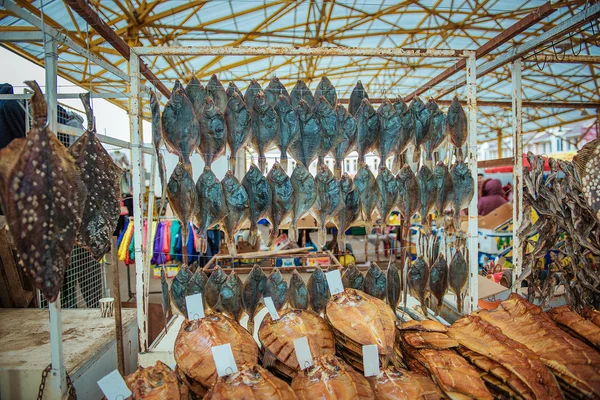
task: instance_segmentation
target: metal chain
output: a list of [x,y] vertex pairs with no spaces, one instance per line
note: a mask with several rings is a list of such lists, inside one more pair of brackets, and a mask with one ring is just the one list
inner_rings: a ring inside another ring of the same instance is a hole
[[[41,382],[39,387],[37,400],[42,400],[46,382],[48,375],[52,368],[50,363],[42,372],[42,377]],[[66,378],[68,397],[69,400],[76,400],[77,398],[76,390],[67,371],[66,373]]]

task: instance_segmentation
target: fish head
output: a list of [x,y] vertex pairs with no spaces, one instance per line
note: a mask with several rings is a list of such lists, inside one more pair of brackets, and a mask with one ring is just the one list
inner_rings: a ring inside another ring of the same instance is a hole
[[548,161],[549,165],[550,168],[552,173],[557,173],[558,171],[558,164],[555,158],[550,157]]
[[272,282],[276,283],[280,283],[284,280],[282,275],[280,271],[278,269],[274,269],[269,276],[268,280],[269,279]]
[[317,281],[322,281],[326,279],[325,275],[323,271],[320,267],[318,267],[313,271],[312,276],[312,278]]
[[172,96],[177,90],[182,89],[183,89],[183,86],[179,80],[177,79],[174,84],[172,91]]
[[394,103],[394,107],[398,113],[405,113],[408,109],[408,107],[406,103],[400,95],[398,95]]
[[240,185],[239,182],[231,170],[228,170],[225,175],[221,182],[223,186],[226,190],[227,191],[231,193],[233,191]]
[[280,113],[286,113],[293,109],[290,102],[286,96],[282,94],[279,94],[277,100],[275,104],[275,109]]
[[244,180],[254,183],[258,182],[262,178],[262,174],[259,168],[253,163],[252,163],[248,171],[244,177]]
[[370,118],[374,113],[375,115],[375,111],[368,98],[366,98],[366,97],[362,99],[361,104],[358,111],[357,112],[357,120],[359,115],[362,115],[366,119]]
[[462,176],[468,174],[469,170],[467,164],[463,161],[461,160],[457,162],[454,167],[456,170],[457,175]]
[[307,102],[302,99],[301,99],[298,104],[297,109],[298,118],[303,122],[307,121],[312,117],[312,113],[310,107]]
[[189,268],[186,264],[181,264],[179,270],[176,275],[174,279],[175,279],[183,283],[188,282],[192,275],[192,274]]
[[206,187],[211,186],[216,183],[218,182],[218,180],[216,176],[212,171],[212,170],[209,166],[205,166],[203,171],[201,175],[200,175],[196,184],[197,189]]
[[290,286],[295,287],[301,285],[302,282],[303,284],[303,281],[299,273],[295,268],[292,272],[292,274],[290,280]]
[[210,79],[207,85],[208,86],[215,87],[222,86],[222,85],[218,78],[216,74],[213,74]]
[[353,182],[352,178],[347,174],[349,173],[344,173],[340,179],[340,187],[342,192],[345,193],[349,193],[353,188]]
[[206,96],[204,100],[204,105],[202,109],[201,113],[204,114],[209,117],[212,117],[217,114],[217,108],[215,105],[214,101],[211,96]]
[[432,116],[433,115],[439,111],[439,107],[438,105],[433,98],[430,98],[426,106],[426,107]]
[[299,182],[303,182],[310,178],[312,178],[312,176],[308,170],[303,164],[299,163],[297,163],[292,174],[291,180],[292,179]]
[[238,112],[246,106],[246,105],[243,99],[236,90],[231,96],[228,101],[228,103],[227,107],[231,109],[235,112]]
[[254,109],[262,113],[271,106],[269,104],[267,101],[264,93],[264,91],[260,90],[255,97],[253,105]]
[[420,168],[418,172],[418,179],[427,180],[428,180],[433,176],[432,172],[429,167],[423,164]]
[[391,102],[388,98],[384,98],[384,99],[377,112],[382,116],[386,118],[390,118],[392,115],[397,113],[397,112]]
[[165,107],[169,106],[178,109],[183,106],[184,101],[187,96],[183,87],[179,81],[176,81],[175,85],[170,98]]
[[372,262],[370,268],[371,275],[376,278],[383,274],[382,270],[376,262]]
[[275,162],[275,163],[269,172],[267,178],[269,181],[278,183],[279,184],[283,183],[288,177],[287,175],[281,166],[279,162]]
[[425,107],[425,105],[418,95],[416,96],[411,103],[409,107],[409,108],[413,114],[417,114],[421,112]]
[[443,178],[446,174],[447,174],[448,170],[447,166],[442,162],[444,161],[439,161],[434,168],[433,173],[434,176],[439,179]]
[[266,277],[262,269],[258,264],[254,264],[254,265],[250,273],[247,278],[248,279],[254,280],[258,282],[266,278]]
[[317,176],[316,174],[315,179],[316,181],[325,182],[329,182],[332,178],[333,180],[333,175],[331,171],[327,166],[326,164],[322,164],[318,166],[317,171]]
[[399,173],[398,174],[399,179],[404,182],[405,182],[414,177],[414,173],[411,168],[409,164],[405,164],[401,169]]

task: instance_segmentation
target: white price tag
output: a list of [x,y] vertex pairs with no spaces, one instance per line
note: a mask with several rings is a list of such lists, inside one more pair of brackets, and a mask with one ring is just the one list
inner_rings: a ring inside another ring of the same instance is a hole
[[132,393],[126,384],[123,378],[118,370],[114,370],[99,380],[97,383],[107,400],[123,400],[132,395]]
[[380,375],[379,356],[378,349],[377,345],[362,345],[363,360],[364,374],[365,377],[376,376]]
[[218,376],[223,376],[230,375],[234,373],[238,372],[237,366],[233,355],[231,347],[229,343],[226,344],[212,347],[211,349],[213,357],[216,367]]
[[272,319],[273,320],[277,320],[280,318],[276,309],[273,301],[271,297],[265,297],[264,300],[265,305]]
[[343,292],[344,288],[342,282],[341,275],[340,271],[336,269],[325,274],[328,283],[330,294],[333,295]]
[[306,369],[314,364],[308,341],[306,336],[294,339],[295,353],[301,369]]
[[205,317],[203,305],[202,294],[194,294],[196,295],[187,296],[185,298],[188,317],[189,320],[196,320]]

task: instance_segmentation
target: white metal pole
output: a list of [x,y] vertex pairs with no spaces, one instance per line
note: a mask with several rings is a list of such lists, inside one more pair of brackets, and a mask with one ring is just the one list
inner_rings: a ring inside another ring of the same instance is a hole
[[144,274],[145,289],[144,296],[146,303],[148,300],[150,283],[150,275],[151,259],[153,255],[153,246],[152,235],[153,217],[155,201],[155,171],[157,167],[157,157],[155,151],[151,156],[150,178],[149,185],[147,220],[147,228],[146,249],[145,256],[146,254]]
[[[513,248],[512,252],[513,256],[513,283],[520,274],[521,276],[523,257],[521,241],[517,234],[523,219],[523,167],[522,158],[523,148],[522,125],[522,88],[521,79],[522,63],[521,59],[517,59],[512,64],[511,72],[512,76],[512,129],[513,151]],[[520,293],[520,287],[512,288]]]
[[470,172],[474,182],[474,194],[468,208],[468,256],[469,274],[467,303],[469,312],[475,311],[478,306],[478,214],[477,203],[478,199],[477,172],[477,115],[476,92],[476,59],[475,54],[473,51],[467,59],[467,90],[468,122],[469,126],[468,133],[468,155]]

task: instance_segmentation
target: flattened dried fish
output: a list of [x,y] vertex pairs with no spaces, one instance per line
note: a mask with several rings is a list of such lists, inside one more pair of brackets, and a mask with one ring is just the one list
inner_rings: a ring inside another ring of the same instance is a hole
[[458,100],[458,97],[455,96],[448,110],[447,119],[447,128],[449,141],[457,149],[457,156],[459,160],[463,160],[463,147],[467,138],[467,118],[464,110]]
[[365,89],[360,80],[359,80],[353,90],[350,97],[349,104],[349,111],[352,116],[356,116],[356,114],[361,105],[364,98],[368,99],[368,95]]
[[463,301],[466,294],[468,273],[468,267],[464,257],[459,249],[457,249],[450,263],[448,278],[448,286],[453,293],[457,296],[457,309],[461,314],[463,311]]
[[280,95],[283,95],[290,102],[290,96],[284,86],[277,77],[272,78],[264,91],[266,99],[272,107],[275,107],[276,102],[277,102]]
[[205,302],[205,306],[214,309],[219,299],[221,289],[227,278],[227,275],[218,264],[211,273],[211,274],[206,284],[205,289],[204,298]]
[[163,137],[169,148],[179,155],[180,160],[191,170],[190,158],[191,154],[197,149],[200,142],[200,125],[193,106],[180,82],[176,81],[170,98],[164,108],[162,115],[162,131]]
[[359,217],[361,209],[360,194],[351,177],[346,172],[339,181],[343,205],[335,216],[335,224],[338,229],[338,249],[343,252],[346,251],[346,232]]
[[229,254],[234,257],[237,253],[235,239],[235,235],[247,216],[249,204],[247,192],[234,175],[232,171],[228,171],[221,182],[223,189],[226,207],[226,214],[223,223]]
[[[198,201],[195,184],[190,173],[182,163],[178,162],[169,180],[167,187],[167,194],[171,208],[181,223],[182,238],[188,238],[189,222],[196,213]],[[183,262],[187,265],[187,254],[183,254]]]
[[171,308],[170,301],[170,292],[164,265],[161,268],[161,303],[164,317],[165,327],[167,327],[168,318],[168,314]]
[[272,199],[271,206],[268,213],[268,219],[272,225],[268,243],[270,247],[279,234],[279,226],[291,211],[293,206],[294,192],[290,179],[282,168],[280,164],[276,162],[270,171],[267,177],[267,181],[271,189],[272,195]]
[[202,294],[204,297],[205,289],[208,279],[208,277],[202,268],[198,267],[192,276],[187,286],[186,295],[187,296],[198,294]]
[[189,268],[186,264],[181,264],[178,272],[173,280],[171,284],[170,291],[171,296],[173,303],[181,314],[187,318],[188,317],[186,305],[185,298],[187,294],[187,288],[192,274]]
[[335,107],[338,127],[340,134],[340,142],[333,151],[334,159],[335,157],[334,172],[334,176],[339,179],[342,174],[342,164],[344,159],[348,156],[350,152],[354,150],[357,132],[357,128],[356,121],[353,116],[349,113],[343,105],[339,104]]
[[308,281],[307,287],[309,295],[309,303],[312,310],[319,314],[323,313],[330,297],[329,287],[324,273],[319,266],[317,267],[310,277]]
[[420,208],[419,212],[421,216],[422,225],[426,233],[431,233],[431,221],[428,215],[432,212],[437,196],[437,187],[435,178],[431,170],[426,165],[422,165],[418,172],[417,177],[419,188]]
[[362,274],[356,266],[355,264],[350,264],[342,276],[342,283],[345,288],[350,288],[363,291],[364,282],[364,278]]
[[328,78],[324,76],[318,84],[314,94],[314,99],[318,99],[322,96],[327,100],[329,104],[334,108],[337,103],[337,93],[334,87],[331,82]]
[[308,309],[308,291],[304,282],[302,278],[295,268],[291,275],[287,299],[289,303],[292,308],[305,310]]
[[296,242],[298,239],[298,229],[297,225],[299,220],[311,210],[316,200],[317,195],[315,182],[313,177],[307,169],[299,162],[294,169],[290,179],[294,194],[293,199],[293,206],[291,212],[291,224],[288,233],[289,238],[292,242]]
[[398,185],[399,189],[398,202],[400,211],[406,225],[410,226],[410,220],[419,209],[421,207],[419,193],[419,185],[417,178],[409,165],[405,164],[398,175]]
[[244,282],[242,297],[244,309],[248,315],[248,330],[252,335],[254,332],[254,318],[259,307],[259,302],[262,300],[265,289],[267,278],[260,267],[256,263]]
[[308,168],[317,155],[317,152],[320,146],[321,140],[321,127],[311,109],[309,105],[305,101],[301,100],[296,110],[300,125],[300,135],[291,144],[289,148],[290,153],[298,163],[302,164],[307,168]]
[[364,292],[374,297],[384,300],[386,296],[386,292],[387,280],[385,275],[376,262],[372,262],[370,267],[367,272],[364,279],[363,287]]
[[451,167],[450,174],[453,182],[454,190],[453,209],[454,207],[454,223],[455,227],[459,227],[460,217],[460,210],[467,208],[474,194],[474,181],[467,165],[462,161],[458,161]]
[[413,156],[413,162],[419,162],[420,160],[421,148],[428,138],[430,121],[430,113],[426,106],[418,96],[411,103],[409,109],[415,119],[415,127],[412,140],[415,147],[415,150]]
[[254,99],[253,108],[251,109],[252,123],[252,128],[251,141],[255,151],[259,154],[258,161],[259,167],[262,173],[265,173],[266,161],[265,154],[268,148],[279,134],[279,118],[276,112],[267,101],[263,92],[259,92]]
[[227,134],[226,140],[230,150],[229,169],[235,172],[235,168],[239,150],[242,149],[249,139],[249,135],[251,130],[251,113],[240,95],[236,91],[229,99],[224,115]]
[[436,198],[434,206],[434,210],[437,211],[436,227],[439,228],[442,226],[442,222],[444,215],[444,211],[453,205],[454,193],[454,185],[448,167],[440,160],[434,168],[433,174],[436,184]]
[[365,155],[374,149],[376,145],[380,130],[380,125],[378,115],[367,98],[364,98],[360,107],[355,115],[357,126],[357,132],[356,147],[358,154],[358,159],[359,163],[365,163]]
[[216,107],[223,113],[226,107],[228,98],[224,87],[215,74],[213,74],[207,84],[206,89],[207,94],[213,99]]
[[286,303],[287,293],[287,283],[284,279],[280,271],[275,268],[268,277],[265,286],[264,297],[271,297],[273,301],[275,307],[277,311],[280,311]]
[[292,106],[295,110],[298,106],[301,100],[303,100],[308,104],[311,109],[314,107],[314,97],[311,90],[308,87],[303,80],[298,80],[296,84],[292,90],[290,94],[290,99]]
[[225,118],[223,114],[212,99],[207,96],[203,107],[198,118],[200,122],[200,133],[201,139],[199,147],[199,151],[207,166],[211,166],[212,162],[218,158],[224,152],[226,141],[226,135]]
[[219,296],[219,300],[216,309],[221,309],[239,323],[241,317],[244,310],[242,300],[243,283],[235,271],[232,271],[227,278],[221,288]]
[[376,179],[380,194],[378,205],[379,212],[382,220],[382,225],[386,225],[389,221],[390,215],[397,203],[399,190],[397,178],[389,171],[383,162],[381,162],[378,175]]
[[361,207],[361,212],[362,218],[365,222],[365,227],[367,234],[371,232],[373,226],[372,215],[379,203],[380,199],[380,194],[376,179],[366,164],[361,164],[354,179],[354,183],[360,193]]
[[251,112],[254,108],[254,101],[258,93],[262,91],[261,87],[255,79],[252,79],[252,80],[246,91],[244,95],[244,101]]
[[588,205],[594,212],[598,220],[600,220],[600,200],[598,178],[600,175],[600,146],[599,148],[600,140],[596,139],[584,145],[573,159],[573,164],[577,170],[577,174],[581,180],[581,185],[584,197]]
[[195,214],[195,223],[198,228],[197,233],[198,233],[200,245],[198,250],[201,254],[205,254],[207,250],[207,233],[208,229],[221,222],[225,216],[226,210],[225,200],[221,183],[209,167],[205,166],[204,170],[196,183],[196,190],[198,202],[197,212]]
[[441,253],[431,268],[429,280],[429,287],[431,292],[438,302],[435,310],[435,315],[439,315],[443,305],[443,299],[448,289],[448,268],[446,260],[443,254]]
[[379,153],[381,165],[385,165],[385,162],[394,150],[398,148],[398,143],[401,126],[401,121],[400,116],[388,98],[386,98],[380,106],[377,112],[379,120],[380,129],[377,141],[377,149]]
[[279,97],[275,103],[274,107],[279,119],[279,135],[276,140],[276,144],[280,151],[281,152],[280,163],[285,171],[287,171],[288,165],[288,159],[287,152],[290,145],[300,134],[299,120],[295,110],[289,102],[289,97],[280,94]]
[[248,196],[249,214],[250,227],[248,240],[251,245],[255,245],[258,234],[258,228],[257,224],[259,220],[263,218],[268,212],[272,202],[272,193],[271,188],[265,177],[261,173],[259,169],[252,163],[242,182]]
[[204,105],[204,101],[207,94],[206,89],[196,77],[192,76],[185,89],[185,93],[190,101],[193,107],[194,111],[197,116],[200,115],[201,110]]
[[333,108],[323,96],[317,98],[314,109],[314,113],[322,129],[321,132],[322,135],[321,140],[321,144],[318,150],[317,154],[319,158],[319,164],[323,164],[325,156],[339,144],[343,138],[339,135],[339,131],[337,121],[337,116]]
[[421,255],[414,262],[408,273],[408,286],[410,294],[414,297],[419,300],[423,312],[426,317],[428,315],[425,301],[427,286],[429,278],[429,270],[426,262]]
[[160,110],[160,106],[155,93],[151,90],[150,97],[150,105],[152,117],[152,136],[154,148],[157,156],[157,160],[159,168],[159,177],[161,184],[162,191],[161,198],[161,202],[158,208],[158,215],[162,215],[166,202],[166,192],[167,188],[166,175],[166,167],[163,155],[160,150],[162,143],[162,126]]
[[335,216],[338,211],[343,205],[340,185],[326,165],[323,164],[318,167],[318,172],[315,178],[316,190],[316,199],[314,211],[313,213],[317,222],[318,228],[318,243],[320,247],[324,247],[326,243],[326,223]]
[[446,128],[447,120],[446,116],[439,108],[436,102],[432,99],[430,99],[427,104],[427,108],[430,114],[430,123],[428,137],[427,141],[424,143],[426,158],[428,160],[433,160],[433,154],[444,141],[446,137]]
[[401,295],[402,287],[402,283],[399,270],[397,266],[395,261],[390,260],[388,266],[386,278],[387,278],[386,295],[386,299],[392,310],[395,314]]
[[403,156],[410,142],[411,142],[413,133],[415,129],[416,119],[412,112],[411,112],[401,96],[398,96],[394,103],[394,107],[398,113],[401,121],[398,140],[398,144],[394,152],[394,158],[392,172],[396,174],[400,171],[404,163],[404,158]]
[[80,95],[86,114],[88,122],[87,130],[68,150],[75,160],[75,164],[80,168],[82,181],[85,186],[87,193],[83,207],[82,223],[76,239],[79,245],[88,249],[95,259],[100,259],[109,251],[112,236],[115,230],[120,214],[120,200],[121,196],[120,179],[123,171],[114,162],[112,158],[104,148],[96,136],[96,128],[90,102],[90,93]]
[[230,99],[233,97],[234,93],[236,93],[241,97],[239,98],[243,98],[243,95],[237,86],[234,82],[230,82],[226,91],[227,98]]

